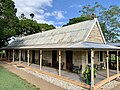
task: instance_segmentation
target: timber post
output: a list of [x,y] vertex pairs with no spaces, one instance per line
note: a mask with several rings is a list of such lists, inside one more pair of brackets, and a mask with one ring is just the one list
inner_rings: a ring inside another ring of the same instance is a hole
[[14,52],[14,48],[13,51],[13,63],[14,61],[14,54],[15,56]]
[[27,56],[28,61],[28,64],[27,64],[29,67],[29,50],[28,49],[27,54],[28,58]]
[[19,64],[21,64],[21,50],[19,50]]
[[117,74],[119,74],[119,52],[117,50]]
[[59,50],[59,76],[61,76],[61,50]]
[[107,78],[109,78],[109,51],[107,49],[107,58],[106,56],[107,62]]
[[91,90],[94,90],[94,52],[91,48]]
[[42,50],[40,50],[40,71],[42,67]]
[[8,50],[8,61],[10,61],[10,50]]

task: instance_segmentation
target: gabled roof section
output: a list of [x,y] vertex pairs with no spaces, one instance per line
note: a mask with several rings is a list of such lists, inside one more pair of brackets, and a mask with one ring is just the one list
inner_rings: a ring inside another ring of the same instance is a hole
[[[34,46],[47,45],[51,45],[55,44],[59,45],[67,43],[71,44],[70,43],[74,44],[72,43],[84,42],[89,35],[89,34],[96,23],[98,23],[99,24],[97,20],[95,18],[94,20],[90,20],[86,21],[71,25],[60,28],[59,28],[52,30],[46,31],[44,32],[31,35],[20,38],[14,41],[10,44],[9,43],[8,47],[14,47],[29,46]],[[102,32],[101,33],[102,35]]]
[[106,42],[103,34],[99,23],[97,18],[93,19],[95,20],[95,22],[92,27],[85,39],[85,41],[90,42],[98,43],[102,43],[106,44]]

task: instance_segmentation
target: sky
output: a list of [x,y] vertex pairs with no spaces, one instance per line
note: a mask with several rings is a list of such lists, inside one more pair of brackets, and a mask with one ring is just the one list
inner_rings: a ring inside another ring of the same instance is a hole
[[120,0],[13,0],[15,3],[17,10],[17,14],[18,18],[21,14],[22,13],[24,13],[27,18],[30,18],[30,13],[34,13],[35,16],[34,19],[35,20],[39,23],[45,23],[52,24],[57,27],[60,27],[65,24],[69,21],[69,19],[80,16],[80,13],[79,12],[82,7],[89,4],[90,5],[95,5],[93,4],[97,1],[100,4],[107,8],[111,5],[115,5],[120,6]]

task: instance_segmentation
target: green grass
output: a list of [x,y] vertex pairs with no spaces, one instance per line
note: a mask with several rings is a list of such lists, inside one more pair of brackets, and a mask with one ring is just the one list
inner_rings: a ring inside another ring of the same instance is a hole
[[0,90],[39,90],[39,89],[32,85],[27,82],[19,77],[13,73],[10,72],[1,66],[0,67]]

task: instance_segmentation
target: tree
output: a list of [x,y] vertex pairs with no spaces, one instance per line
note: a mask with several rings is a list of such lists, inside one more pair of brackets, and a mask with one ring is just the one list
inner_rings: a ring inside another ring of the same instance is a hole
[[[33,13],[30,15],[32,19],[32,20],[26,18],[23,12],[20,17],[20,21],[16,15],[17,9],[16,10],[15,5],[13,1],[11,0],[0,0],[0,48],[3,47],[7,46],[8,44],[8,42],[12,36],[21,36],[33,34],[39,32],[41,32],[41,28],[39,24],[35,21],[33,21],[34,15]],[[48,27],[47,27],[43,29],[47,30],[46,29],[48,30]],[[48,25],[51,30],[51,26],[53,25],[50,26]]]
[[46,31],[49,30],[54,29],[56,28],[52,25],[44,24],[39,24],[40,27],[42,31]]
[[80,17],[76,17],[76,18],[69,19],[69,21],[66,25],[62,25],[65,26],[73,24],[80,22],[82,22],[88,20],[92,20],[92,18],[90,16],[82,15]]
[[21,19],[25,19],[26,18],[23,12],[20,17]]
[[89,6],[84,6],[80,11],[81,15],[90,15],[90,14],[95,12],[98,18],[103,31],[103,33],[107,42],[114,42],[118,41],[119,34],[120,32],[120,28],[119,24],[120,26],[119,20],[120,22],[120,9],[119,7],[114,5],[110,5],[109,8],[106,8],[101,5],[97,2],[96,2],[94,6],[88,5]]
[[15,35],[16,33],[18,22],[18,18],[16,16],[17,8],[16,10],[15,5],[13,1],[11,0],[1,0],[0,3],[0,47],[6,46],[8,43],[8,41],[10,37]]
[[114,6],[112,5],[108,7],[110,8],[108,9],[104,8],[102,12],[100,12],[100,14],[99,21],[105,25],[106,27],[105,37],[108,42],[114,42],[119,41],[118,38],[120,35],[119,36],[120,30],[120,8],[118,6]]
[[17,33],[16,31],[16,35],[19,36],[27,36],[28,35],[37,33],[43,31],[50,30],[56,28],[52,25],[44,24],[40,24],[35,21],[34,21],[30,19],[26,19],[28,18],[19,20],[19,29]]
[[120,22],[119,24],[120,20],[120,8],[118,6],[112,5],[108,7],[110,8],[106,8],[101,5],[97,2],[96,2],[94,6],[88,5],[87,6],[83,6],[83,8],[79,11],[80,13],[80,17],[77,17],[69,20],[69,22],[65,25],[68,25],[76,23],[83,21],[92,19],[91,17],[93,16],[90,16],[94,13],[95,13],[99,21],[104,35],[107,42],[114,42],[119,41],[118,39],[120,38],[118,38],[120,35],[119,36],[120,32]]
[[30,16],[32,20],[33,20],[33,19],[35,15],[32,13],[31,12]]
[[19,20],[19,30],[16,34],[16,35],[21,36],[25,36],[36,33],[41,32],[41,29],[37,22],[29,19],[23,19]]

